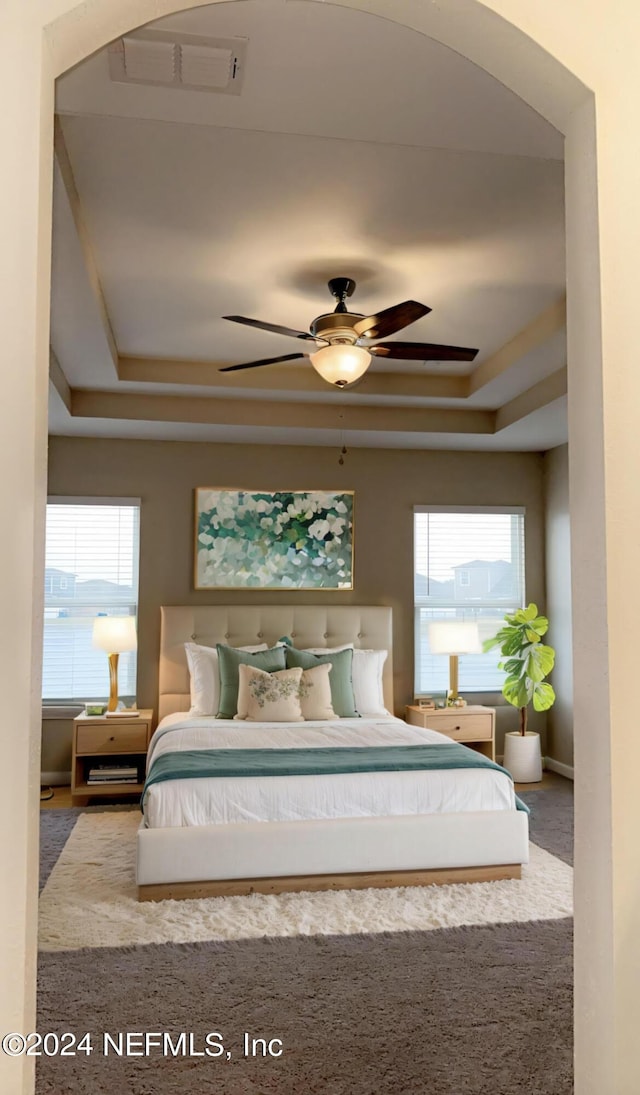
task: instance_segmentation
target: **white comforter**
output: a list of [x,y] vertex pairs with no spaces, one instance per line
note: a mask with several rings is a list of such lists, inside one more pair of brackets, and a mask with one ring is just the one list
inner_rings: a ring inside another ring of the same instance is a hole
[[[513,784],[505,773],[489,769],[449,770],[235,778],[208,778],[167,781],[152,785],[145,796],[144,814],[147,827],[168,827],[264,821],[292,821],[316,819],[515,809]],[[204,749],[316,748],[326,746],[359,746],[409,745],[448,742],[448,738],[436,731],[413,727],[396,718],[342,719],[333,722],[261,723],[205,718],[190,719],[182,713],[165,717],[152,738],[148,762],[168,752]]]

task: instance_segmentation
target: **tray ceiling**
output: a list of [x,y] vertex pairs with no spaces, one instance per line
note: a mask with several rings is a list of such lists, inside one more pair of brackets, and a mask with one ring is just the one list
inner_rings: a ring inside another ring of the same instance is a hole
[[[562,141],[558,132],[487,74],[443,46],[394,23],[331,4],[245,0],[182,13],[151,26],[166,33],[247,41],[239,95],[116,82],[105,49],[58,81],[52,284],[52,433],[331,445],[346,433],[349,445],[543,450],[566,441],[566,349],[564,327],[564,226]],[[223,314],[241,314],[305,330],[314,317],[334,307],[325,282],[334,275],[357,279],[352,309],[369,314],[407,298],[423,301],[433,312],[399,334],[398,338],[481,347],[472,365],[375,361],[358,385],[337,393],[304,361],[223,375],[218,366],[299,350],[293,339],[224,322]]]

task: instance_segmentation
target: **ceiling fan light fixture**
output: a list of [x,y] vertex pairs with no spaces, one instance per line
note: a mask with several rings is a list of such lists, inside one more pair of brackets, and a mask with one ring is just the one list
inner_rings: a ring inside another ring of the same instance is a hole
[[[368,369],[372,356],[395,360],[434,361],[473,361],[478,353],[477,349],[428,343],[419,343],[396,341],[380,341],[410,325],[431,311],[428,306],[412,300],[407,300],[369,316],[349,311],[345,302],[355,289],[355,280],[347,278],[336,278],[329,281],[329,289],[338,302],[334,311],[317,316],[311,323],[307,332],[238,315],[230,315],[223,318],[231,321],[309,342],[326,344],[308,355],[314,368],[324,380],[340,389],[353,385]],[[308,356],[305,354],[289,354],[226,366],[219,371],[230,371],[251,369]],[[360,344],[361,338],[369,342],[368,349]]]
[[371,354],[363,348],[348,344],[333,344],[320,349],[310,355],[310,359],[313,366],[322,378],[334,385],[341,388],[353,383],[361,377],[367,370],[371,362]]

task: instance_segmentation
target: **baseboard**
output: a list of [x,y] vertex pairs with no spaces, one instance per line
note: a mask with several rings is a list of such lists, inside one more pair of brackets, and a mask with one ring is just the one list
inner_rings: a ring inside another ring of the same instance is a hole
[[69,786],[71,782],[71,774],[69,771],[57,772],[41,772],[40,781],[42,786]]
[[574,779],[574,769],[573,767],[558,761],[550,757],[545,757],[543,761],[545,769],[555,772],[573,781]]

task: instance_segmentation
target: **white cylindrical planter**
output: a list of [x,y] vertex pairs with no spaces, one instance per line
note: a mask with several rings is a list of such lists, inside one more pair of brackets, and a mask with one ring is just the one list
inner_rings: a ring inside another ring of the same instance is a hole
[[538,733],[528,732],[523,736],[518,731],[505,733],[503,766],[509,771],[515,782],[529,783],[542,781],[542,768],[540,742],[540,737]]

